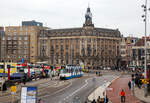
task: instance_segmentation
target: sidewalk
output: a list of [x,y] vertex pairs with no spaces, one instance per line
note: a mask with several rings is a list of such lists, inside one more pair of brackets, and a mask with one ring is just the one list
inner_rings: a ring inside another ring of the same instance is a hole
[[126,102],[124,103],[143,103],[141,101],[136,98],[133,94],[131,90],[128,89],[128,83],[131,78],[128,76],[123,76],[117,79],[108,87],[107,91],[107,95],[109,99],[109,101],[111,101],[113,103],[121,103],[120,96],[120,92],[123,88],[125,90],[126,94]]
[[150,103],[150,96],[144,97],[144,88],[139,89],[138,87],[135,87],[134,91],[135,97],[136,97],[140,100],[145,102],[143,103]]

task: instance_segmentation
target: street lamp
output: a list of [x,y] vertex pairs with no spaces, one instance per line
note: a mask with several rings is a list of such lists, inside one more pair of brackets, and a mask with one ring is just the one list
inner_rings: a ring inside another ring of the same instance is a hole
[[[147,0],[145,0],[145,5],[144,3],[141,7],[143,8],[144,14],[143,16],[142,14],[142,18],[145,18],[143,20],[145,23],[145,68],[144,69],[145,73],[144,74],[145,78],[147,78],[147,42],[146,44],[147,39],[146,41],[147,37],[146,39],[147,33],[147,11],[150,10],[150,7],[148,10],[147,4]],[[147,96],[147,86],[145,83],[145,96]]]

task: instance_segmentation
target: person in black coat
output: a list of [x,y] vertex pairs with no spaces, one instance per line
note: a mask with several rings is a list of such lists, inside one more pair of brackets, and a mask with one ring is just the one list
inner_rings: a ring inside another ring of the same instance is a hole
[[5,82],[4,81],[3,87],[3,91],[6,91],[7,90],[7,86]]
[[90,103],[96,103],[96,100],[94,98],[93,101]]
[[131,90],[131,81],[129,81],[128,84],[129,90]]
[[23,82],[25,86],[26,83],[26,74],[24,74]]

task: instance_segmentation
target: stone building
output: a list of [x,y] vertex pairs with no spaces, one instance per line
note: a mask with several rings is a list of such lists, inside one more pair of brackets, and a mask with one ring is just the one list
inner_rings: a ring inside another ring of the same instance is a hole
[[[132,57],[133,55],[132,64],[133,66],[142,67],[144,67],[145,61],[145,37],[141,38],[143,39],[138,40],[136,44],[132,47]],[[150,63],[150,37],[147,37],[146,42],[147,40],[147,63]]]
[[2,53],[1,48],[1,44],[2,38],[5,34],[4,29],[4,27],[0,27],[0,61],[1,59],[1,51]]
[[121,66],[127,66],[131,65],[132,57],[132,48],[138,40],[138,38],[132,37],[122,37],[121,40],[120,47],[121,61]]
[[38,35],[38,56],[41,57],[42,61],[48,61],[49,64],[54,66],[61,65],[76,65],[85,64],[83,65],[90,67],[105,66],[112,67],[110,66],[115,66],[118,64],[117,62],[120,56],[119,50],[120,48],[120,44],[121,38],[120,31],[117,29],[113,29],[99,28],[95,27],[93,23],[92,22],[92,14],[89,7],[88,6],[85,16],[85,22],[83,25],[83,27],[75,28],[58,29],[44,30],[41,31],[40,35]]

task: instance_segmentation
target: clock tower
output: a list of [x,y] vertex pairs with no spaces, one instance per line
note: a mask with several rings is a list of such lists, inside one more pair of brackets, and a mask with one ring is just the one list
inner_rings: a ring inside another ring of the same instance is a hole
[[83,27],[87,26],[91,26],[94,27],[94,24],[92,24],[92,14],[90,8],[91,7],[88,7],[85,15],[85,24],[84,22]]

